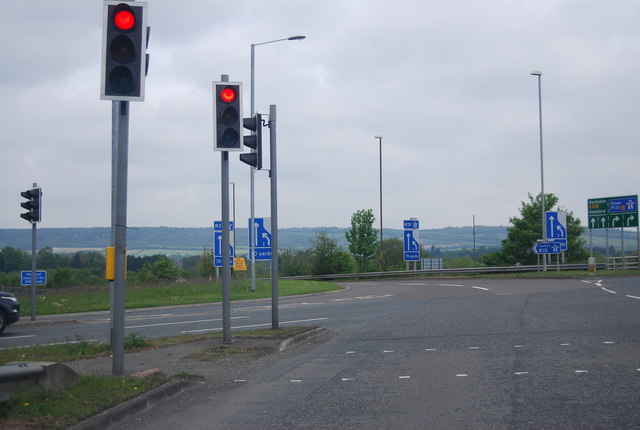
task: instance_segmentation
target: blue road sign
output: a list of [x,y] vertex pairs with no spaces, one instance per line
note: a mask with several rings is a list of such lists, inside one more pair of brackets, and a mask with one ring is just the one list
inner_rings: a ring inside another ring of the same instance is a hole
[[[21,271],[21,285],[24,286],[32,285],[32,271]],[[36,285],[46,285],[47,281],[47,271],[36,271]]]
[[419,220],[415,219],[411,219],[409,220],[404,220],[403,223],[403,228],[406,230],[418,230],[419,228]]
[[532,249],[535,254],[561,254],[561,244],[557,242],[538,242],[533,245]]
[[[222,267],[222,221],[214,221],[214,267]],[[234,267],[234,252],[233,243],[234,225],[232,221],[230,223],[230,242],[229,247],[230,267]]]
[[404,238],[404,261],[419,261],[420,257],[420,245],[414,236],[414,230],[404,230],[403,236]]
[[567,239],[566,212],[550,211],[545,212],[546,226],[546,241],[549,242],[560,243],[562,252],[568,250]]
[[[271,260],[272,256],[271,245],[271,218],[254,218],[253,234],[249,234],[249,248],[251,248],[252,238],[255,234],[256,240],[256,245],[254,249],[255,261],[261,261]],[[251,219],[249,219],[249,231],[252,231],[251,226]]]

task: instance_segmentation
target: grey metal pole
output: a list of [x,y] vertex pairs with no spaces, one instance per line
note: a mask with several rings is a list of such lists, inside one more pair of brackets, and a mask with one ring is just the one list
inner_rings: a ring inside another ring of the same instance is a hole
[[[250,170],[250,215],[249,230],[248,232],[250,240],[249,254],[250,262],[250,291],[256,291],[255,268],[255,248],[256,244],[255,225],[255,170],[253,166],[249,166]],[[250,116],[255,115],[255,44],[251,44],[251,79]]]
[[[383,190],[382,167],[382,136],[375,136],[379,141],[379,193],[380,213],[379,211],[380,219],[380,258],[381,270],[383,270],[383,223],[382,219],[383,205]],[[407,263],[407,271],[409,266]]]
[[[118,160],[117,156],[118,152],[118,138],[119,122],[120,102],[115,100],[112,103],[112,147],[111,192],[111,246],[115,248],[116,244],[116,213],[117,179],[117,168]],[[115,289],[114,280],[109,280],[110,304],[110,328],[109,332],[110,338],[110,345],[114,345],[114,328],[115,314],[114,293]]]
[[[546,242],[546,230],[545,207],[544,178],[543,136],[542,115],[541,81],[542,71],[537,71],[530,73],[533,75],[538,77],[538,90],[539,112],[539,129],[540,151],[540,161],[541,183],[541,206],[542,236],[542,240]],[[546,254],[542,254],[543,267],[543,271],[547,271],[547,258]]]
[[[250,221],[249,229],[250,241],[249,254],[251,262],[250,263],[250,285],[251,291],[256,291],[255,270],[255,248],[256,244],[255,213],[255,168],[250,165]],[[269,44],[289,40],[303,40],[307,36],[298,35],[288,37],[259,43],[255,44],[251,44],[251,95],[250,100],[251,116],[256,115],[255,100],[255,47],[261,45]]]
[[115,269],[112,313],[113,317],[112,351],[113,355],[112,372],[114,376],[121,376],[124,372],[124,321],[125,299],[126,237],[127,215],[128,150],[129,114],[129,101],[120,101],[117,116],[118,120],[117,135],[118,142],[116,176],[115,231]]
[[[36,321],[36,255],[37,251],[36,240],[36,223],[32,221],[32,250],[31,273],[31,321]],[[34,184],[34,188],[38,185]]]
[[270,176],[271,198],[271,226],[272,230],[271,243],[272,250],[271,269],[272,303],[272,329],[279,329],[278,300],[279,291],[278,284],[278,219],[277,196],[277,153],[276,130],[276,105],[270,105],[269,117],[270,139],[270,159],[271,165]]
[[[223,306],[223,343],[231,343],[230,298],[230,291],[231,277],[229,248],[230,250],[230,233],[229,210],[229,152],[224,150],[221,154],[221,194],[222,226],[222,241],[221,245],[222,265],[222,284]],[[229,75],[221,75],[221,82],[229,82]]]

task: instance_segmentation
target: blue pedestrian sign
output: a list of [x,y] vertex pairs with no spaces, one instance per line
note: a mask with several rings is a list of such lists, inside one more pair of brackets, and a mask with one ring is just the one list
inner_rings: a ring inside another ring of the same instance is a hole
[[[222,258],[222,221],[214,221],[214,267],[222,267],[223,263]],[[230,267],[234,267],[234,253],[233,242],[234,228],[234,224],[231,220],[230,225],[229,255],[230,259]]]
[[[414,235],[414,230],[404,230],[403,236],[404,240],[404,251],[403,253],[404,257],[404,261],[419,261],[420,257],[420,245],[417,239]],[[417,229],[416,232],[417,235]]]
[[532,249],[535,254],[561,254],[561,244],[557,242],[538,242],[533,245]]
[[[21,285],[24,286],[32,285],[32,271],[21,271]],[[36,271],[36,285],[47,285],[47,271]]]
[[559,243],[562,251],[567,251],[567,229],[566,212],[560,211],[545,211],[546,229],[546,242],[550,242]]
[[254,222],[253,229],[251,229],[251,219],[249,219],[249,231],[254,234],[249,234],[249,249],[251,249],[252,239],[255,235],[256,240],[256,244],[254,249],[255,261],[264,261],[272,259],[271,234],[271,218],[254,218]]

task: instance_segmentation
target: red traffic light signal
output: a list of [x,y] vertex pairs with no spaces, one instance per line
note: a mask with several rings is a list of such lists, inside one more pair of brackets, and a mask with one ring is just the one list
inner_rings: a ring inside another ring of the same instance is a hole
[[122,31],[127,31],[133,28],[136,22],[135,15],[131,10],[127,9],[122,9],[114,11],[116,12],[113,15],[113,22],[116,27],[117,28]]
[[238,82],[214,82],[213,87],[214,101],[213,105],[214,115],[214,150],[219,151],[241,151],[243,146],[242,123],[242,93],[241,95],[242,84]]
[[101,82],[101,100],[144,101],[144,85],[148,58],[146,52],[148,29],[146,25],[146,13],[147,3],[128,1],[107,1],[104,4],[103,31],[102,73]]

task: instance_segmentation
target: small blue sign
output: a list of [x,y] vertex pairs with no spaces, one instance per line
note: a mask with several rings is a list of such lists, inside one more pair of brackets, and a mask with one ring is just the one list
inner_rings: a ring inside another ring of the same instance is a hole
[[254,235],[256,239],[256,245],[254,248],[255,261],[264,261],[272,259],[272,251],[271,242],[272,238],[270,230],[271,230],[271,218],[254,218],[254,222],[253,229],[251,229],[251,219],[249,219],[249,231],[254,233],[249,235],[249,248],[251,248],[252,238]]
[[557,242],[538,242],[533,245],[532,249],[535,254],[561,254],[561,244]]
[[[24,286],[32,285],[32,271],[21,271],[21,285]],[[36,271],[36,285],[47,285],[47,271]]]
[[420,257],[420,245],[414,236],[414,230],[404,230],[403,236],[404,238],[404,261],[419,261]]
[[637,197],[626,197],[619,199],[613,199],[609,200],[609,213],[632,212],[637,212],[638,210],[637,201]]
[[403,228],[406,230],[418,230],[419,228],[419,220],[415,219],[411,219],[409,220],[404,220],[403,223]]
[[[222,267],[223,263],[222,256],[222,221],[214,221],[214,267]],[[234,225],[233,221],[230,221],[230,242],[229,247],[230,267],[234,267],[234,256],[233,239]]]

